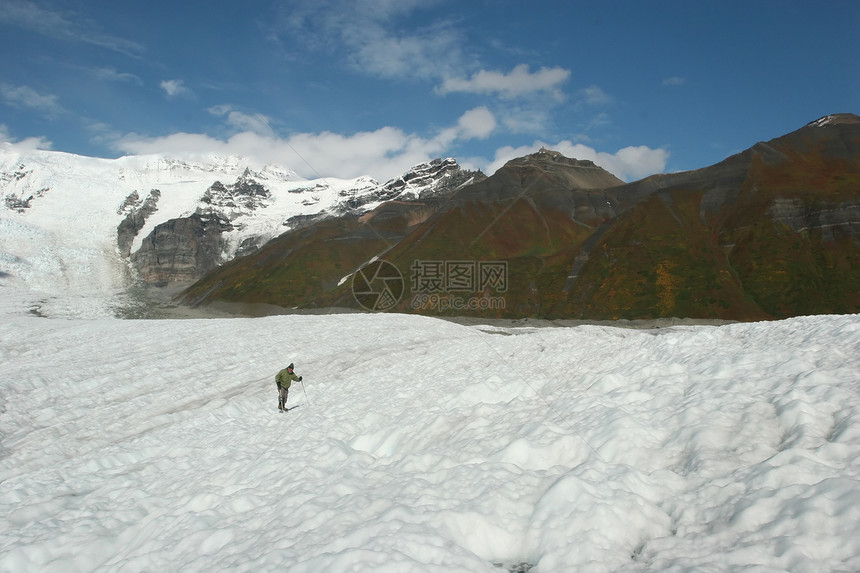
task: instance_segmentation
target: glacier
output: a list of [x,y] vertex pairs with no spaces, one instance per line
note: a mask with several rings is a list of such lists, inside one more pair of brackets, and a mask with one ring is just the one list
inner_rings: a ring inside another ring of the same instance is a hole
[[[445,571],[708,571],[748,569],[763,571],[857,571],[860,561],[860,316],[815,316],[775,322],[641,329],[610,326],[545,327],[457,324],[433,318],[391,314],[360,314],[188,320],[44,319],[5,304],[0,329],[0,565],[2,571]],[[291,388],[288,414],[278,413],[274,374],[291,361],[304,380]]]

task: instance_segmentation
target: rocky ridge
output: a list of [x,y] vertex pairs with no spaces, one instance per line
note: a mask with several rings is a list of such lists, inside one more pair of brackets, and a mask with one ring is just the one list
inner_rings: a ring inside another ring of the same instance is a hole
[[201,277],[216,267],[232,259],[250,254],[280,233],[305,227],[324,220],[341,217],[356,217],[387,201],[447,196],[463,185],[483,177],[482,173],[463,171],[454,159],[436,160],[416,166],[403,175],[383,185],[369,185],[363,178],[356,187],[339,189],[334,202],[327,205],[319,199],[331,190],[324,180],[309,187],[300,187],[289,192],[303,196],[301,204],[306,207],[324,207],[317,212],[287,216],[277,228],[259,227],[260,215],[274,203],[273,193],[247,170],[232,184],[213,183],[202,196],[196,209],[192,215],[166,221],[158,225],[144,239],[130,260],[136,271],[145,282],[161,286],[177,283],[188,283]]

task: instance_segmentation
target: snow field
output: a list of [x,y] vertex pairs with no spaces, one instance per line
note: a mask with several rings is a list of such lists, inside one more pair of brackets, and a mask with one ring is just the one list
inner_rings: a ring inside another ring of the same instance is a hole
[[[639,330],[592,326],[536,329],[462,326],[416,315],[343,315],[171,321],[66,320],[8,316],[0,325],[0,571],[358,571],[497,572],[527,562],[535,573],[562,571],[713,571],[747,567],[762,571],[857,571],[860,562],[860,316],[805,317],[780,322]],[[291,361],[305,382],[291,385],[288,414],[278,414],[274,374]]]

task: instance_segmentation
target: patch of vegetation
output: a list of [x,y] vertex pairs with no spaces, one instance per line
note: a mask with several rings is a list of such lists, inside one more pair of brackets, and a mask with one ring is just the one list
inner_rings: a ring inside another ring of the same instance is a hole
[[762,317],[762,313],[747,300],[732,272],[713,230],[700,220],[701,192],[678,190],[662,197],[652,196],[640,206],[622,217],[595,248],[568,297],[568,314],[576,317],[596,319],[639,319],[669,317],[712,318],[730,318],[739,315]]

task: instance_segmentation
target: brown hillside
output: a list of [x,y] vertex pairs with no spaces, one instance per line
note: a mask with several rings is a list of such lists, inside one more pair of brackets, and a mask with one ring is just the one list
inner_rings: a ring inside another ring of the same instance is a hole
[[[627,185],[590,162],[578,161],[547,150],[511,161],[490,178],[464,188],[449,199],[384,205],[359,219],[332,220],[283,235],[252,256],[237,260],[206,276],[188,291],[188,299],[266,302],[287,307],[359,306],[345,277],[376,256],[396,266],[405,284],[396,311],[514,317],[579,318],[594,319],[680,317],[751,320],[817,313],[852,313],[860,310],[860,117],[844,114],[820,119],[790,134],[755,146],[714,166],[684,173],[656,175]],[[505,264],[505,284],[462,283],[462,269],[476,271],[481,263]],[[425,271],[433,264],[460,272],[449,285],[430,281]],[[491,297],[502,305],[456,308],[418,303],[443,300],[487,301]]]

